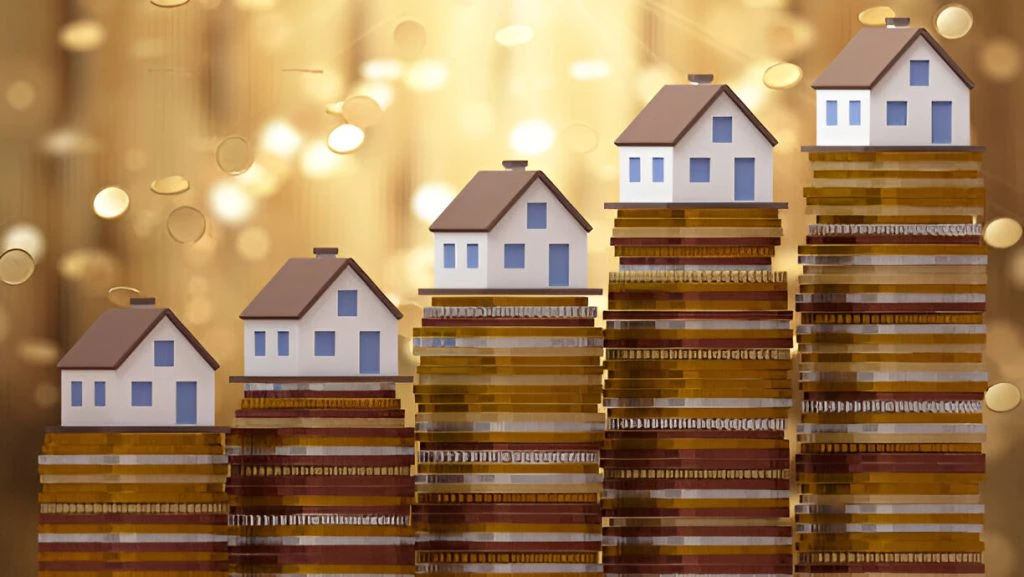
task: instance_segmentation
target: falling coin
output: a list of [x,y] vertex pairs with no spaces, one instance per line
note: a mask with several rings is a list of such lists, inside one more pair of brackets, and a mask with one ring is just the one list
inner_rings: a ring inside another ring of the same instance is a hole
[[178,175],[173,175],[154,180],[150,185],[151,192],[163,195],[173,195],[185,193],[190,189],[190,184],[188,180],[182,176]]
[[244,173],[249,169],[253,162],[248,143],[246,139],[240,136],[229,136],[222,140],[217,148],[216,155],[217,164],[224,172],[230,175],[238,175]]
[[355,95],[345,100],[342,105],[341,112],[346,121],[361,128],[365,128],[377,123],[380,119],[383,112],[378,102],[369,96],[361,95]]
[[1014,409],[1020,404],[1022,396],[1018,387],[1011,383],[1006,382],[1002,382],[994,385],[987,390],[985,394],[985,402],[989,409],[995,412],[1008,412]]
[[27,281],[32,275],[35,269],[35,262],[32,256],[25,250],[18,248],[13,248],[3,252],[0,256],[0,281],[9,285],[19,285]]
[[786,62],[782,62],[773,65],[766,69],[763,75],[763,82],[766,87],[779,90],[790,88],[798,84],[803,77],[803,71],[798,65]]
[[188,244],[197,242],[204,235],[206,228],[206,218],[201,211],[191,206],[180,206],[172,211],[167,219],[167,228],[168,232],[173,239],[179,243]]
[[108,300],[113,304],[120,307],[126,307],[130,306],[130,299],[141,295],[140,291],[134,288],[125,286],[118,286],[108,289]]

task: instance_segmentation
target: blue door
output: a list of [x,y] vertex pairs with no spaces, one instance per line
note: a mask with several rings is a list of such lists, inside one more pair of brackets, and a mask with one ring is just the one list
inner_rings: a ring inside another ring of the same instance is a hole
[[197,424],[197,383],[194,381],[178,381],[176,384],[176,424],[183,425],[192,425]]
[[361,331],[359,345],[359,370],[360,374],[380,374],[380,332],[376,331]]
[[936,101],[932,103],[932,144],[952,144],[952,102],[948,101]]
[[569,287],[569,279],[570,253],[568,244],[551,244],[549,247],[549,286],[554,287]]
[[752,201],[755,197],[755,158],[735,158],[734,184],[734,200],[741,201]]

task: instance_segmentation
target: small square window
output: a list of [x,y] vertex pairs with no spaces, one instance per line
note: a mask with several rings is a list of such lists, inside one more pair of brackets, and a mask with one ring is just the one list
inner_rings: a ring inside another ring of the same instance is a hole
[[170,367],[174,366],[174,342],[172,341],[162,340],[164,341],[155,341],[154,346],[155,366],[160,367]]
[[277,348],[279,356],[285,357],[290,355],[290,336],[288,331],[277,331]]
[[690,158],[690,183],[710,183],[710,158]]
[[929,86],[929,61],[925,60],[912,60],[910,63],[910,86]]
[[106,405],[106,385],[105,381],[94,381],[94,405],[98,407],[102,407]]
[[652,178],[653,182],[664,182],[664,157],[654,157],[652,160]]
[[826,103],[826,126],[838,126],[838,101],[832,100],[828,100]]
[[732,117],[713,117],[713,143],[732,143]]
[[314,355],[319,357],[335,355],[335,333],[332,331],[315,331],[314,337],[315,341],[314,346]]
[[81,407],[83,403],[82,394],[82,381],[71,381],[71,387],[70,391],[71,395],[71,406],[76,407]]
[[629,157],[629,181],[632,183],[636,183],[640,182],[641,178],[641,159],[638,157]]
[[266,331],[254,331],[254,355],[258,357],[266,356]]
[[887,126],[906,126],[908,123],[908,110],[906,101],[889,101],[887,104]]
[[357,316],[357,302],[358,294],[356,290],[339,290],[337,297],[337,315],[340,317],[352,317]]
[[861,126],[861,101],[857,100],[852,100],[849,104],[849,122],[851,126]]
[[472,243],[467,245],[467,268],[471,269],[475,269],[479,268],[479,248],[478,244]]
[[136,407],[145,407],[152,406],[152,382],[148,381],[133,381],[131,384],[131,406]]
[[525,244],[504,244],[504,268],[509,269],[525,269]]
[[443,267],[446,269],[455,269],[455,244],[443,244]]
[[527,229],[547,229],[547,216],[546,203],[527,203]]

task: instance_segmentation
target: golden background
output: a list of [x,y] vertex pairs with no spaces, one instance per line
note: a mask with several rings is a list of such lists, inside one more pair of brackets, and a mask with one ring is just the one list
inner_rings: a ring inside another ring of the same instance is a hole
[[[403,371],[414,370],[409,338],[425,302],[415,291],[431,284],[433,255],[427,225],[477,169],[498,169],[502,159],[523,158],[546,172],[594,226],[589,251],[590,283],[602,288],[614,263],[609,243],[612,215],[602,204],[617,197],[617,154],[612,141],[661,85],[685,81],[686,74],[710,72],[730,84],[777,137],[775,199],[790,203],[778,266],[796,280],[796,248],[807,230],[801,188],[809,179],[808,162],[798,148],[814,140],[814,96],[809,84],[861,26],[858,16],[878,2],[851,0],[193,0],[178,8],[159,8],[144,0],[3,0],[0,11],[0,250],[19,246],[35,257],[36,271],[24,284],[0,286],[0,574],[7,577],[35,576],[36,462],[44,427],[59,424],[58,378],[54,363],[101,311],[131,294],[111,287],[131,287],[176,311],[223,366],[218,373],[218,422],[227,426],[242,391],[226,379],[242,372],[239,311],[288,257],[311,256],[312,246],[339,246],[342,255],[354,257],[407,314],[401,323]],[[936,18],[946,3],[929,0],[888,1],[896,13],[932,30],[947,24],[957,37],[970,23],[954,17],[974,14],[970,32],[942,43],[976,82],[973,98],[974,142],[988,147],[984,164],[989,193],[989,217],[1020,217],[1018,142],[1024,142],[1022,55],[1024,3],[1016,0],[963,1],[967,10]],[[988,576],[1018,576],[1024,550],[1024,461],[1012,457],[1024,444],[1024,425],[1014,413],[985,412],[989,428],[986,532]],[[988,366],[992,382],[1023,380],[1020,291],[1024,290],[1024,246],[991,252]],[[348,120],[365,128],[365,140],[352,154],[336,155],[326,147],[327,135],[346,119],[326,112],[327,104],[351,99]],[[232,135],[245,138],[255,163],[245,174],[230,177],[221,167],[240,160],[218,144]],[[764,75],[778,61],[798,64],[805,76],[793,86],[772,90],[764,81],[789,81]],[[153,193],[151,181],[176,174],[189,180],[190,190],[173,196]],[[200,241],[182,243],[203,224],[196,211],[171,211],[186,204],[205,214],[205,231]],[[109,185],[126,190],[131,206],[120,214],[119,192],[96,194]],[[376,120],[369,107],[365,95],[384,109]],[[3,275],[19,273],[12,259]]]

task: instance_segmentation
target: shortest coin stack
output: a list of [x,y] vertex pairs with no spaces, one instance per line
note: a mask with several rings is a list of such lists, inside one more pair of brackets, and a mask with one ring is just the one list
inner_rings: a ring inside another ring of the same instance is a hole
[[227,506],[224,485],[227,471],[223,430],[211,428],[61,428],[47,431],[38,465],[41,478],[39,539],[39,577],[103,576],[108,577],[224,577],[227,567]]

